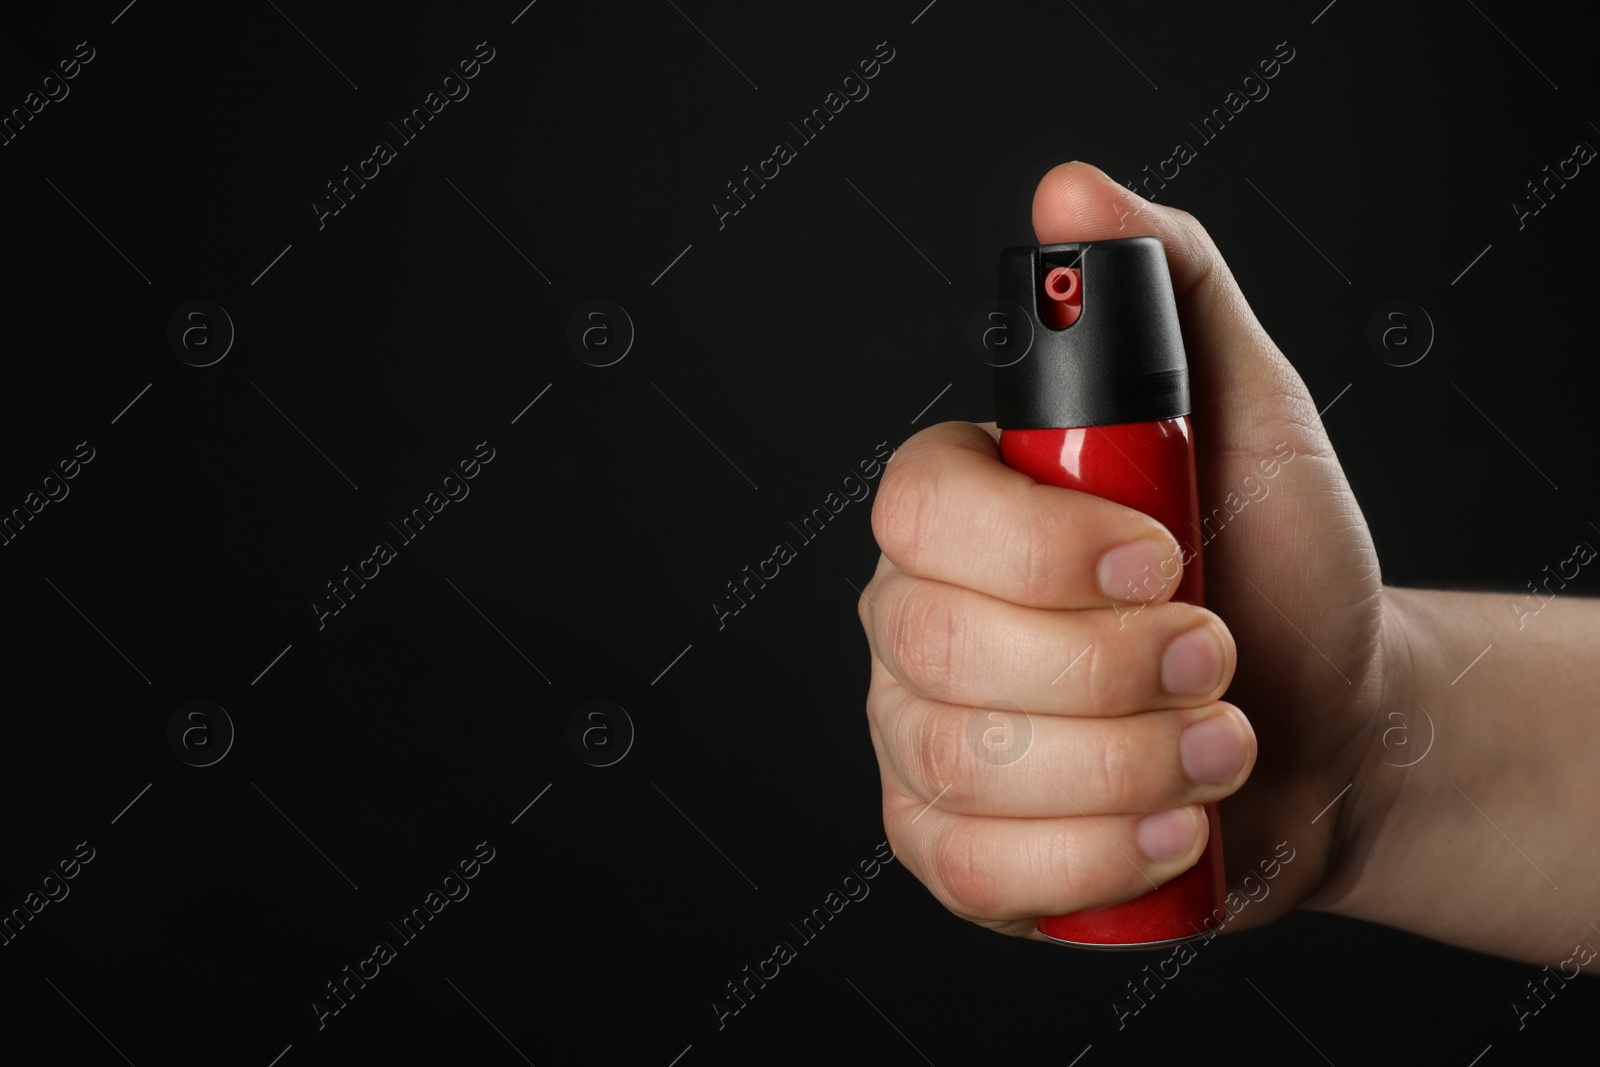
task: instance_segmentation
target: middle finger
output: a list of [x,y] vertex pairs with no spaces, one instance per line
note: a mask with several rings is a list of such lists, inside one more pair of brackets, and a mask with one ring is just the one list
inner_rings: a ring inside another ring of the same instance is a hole
[[1221,697],[1232,677],[1236,650],[1227,629],[1213,613],[1194,605],[1170,603],[1062,611],[1019,606],[961,587],[910,576],[885,562],[868,591],[871,609],[869,635],[874,653],[902,686],[920,695],[950,704],[976,706],[997,700],[1011,701],[1033,712],[1087,716],[1113,716],[1160,708],[1190,707]]

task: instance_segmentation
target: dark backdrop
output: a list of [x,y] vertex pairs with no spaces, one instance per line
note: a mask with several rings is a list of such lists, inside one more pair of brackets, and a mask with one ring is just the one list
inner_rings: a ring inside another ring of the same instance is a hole
[[[1209,1062],[1528,1062],[1590,1033],[1593,990],[1571,985],[1520,1030],[1509,1006],[1536,969],[1447,949],[1399,932],[1307,914],[1215,944],[1120,1030],[1110,1002],[1149,958],[1072,952],[1001,938],[951,917],[896,863],[808,943],[790,931],[883,841],[877,772],[863,713],[869,661],[854,606],[876,560],[867,501],[851,502],[742,610],[719,621],[714,602],[865,460],[936,420],[990,418],[990,373],[963,341],[969,316],[993,291],[998,250],[1032,240],[1028,202],[1047,167],[1077,157],[1133,181],[1189,140],[1199,151],[1157,195],[1206,221],[1263,322],[1309,383],[1395,583],[1516,590],[1592,532],[1593,242],[1600,182],[1588,169],[1519,220],[1524,183],[1599,140],[1592,25],[1501,0],[1407,8],[1391,4],[825,3],[769,8],[723,2],[346,5],[105,1],[3,16],[0,109],[23,108],[0,151],[6,266],[2,508],[25,507],[0,555],[7,638],[3,908],[39,908],[0,949],[7,1045],[54,1062],[417,1063],[1144,1062],[1210,1045]],[[809,144],[791,129],[862,61],[892,51],[858,99]],[[1294,56],[1210,144],[1191,129],[1280,46]],[[720,1028],[712,1001],[783,939],[797,955]],[[735,216],[713,206],[781,140],[797,153]],[[1407,351],[1369,344],[1371,316],[1390,300],[1410,301]],[[434,90],[456,94],[407,141],[394,126]],[[392,927],[436,890],[454,896],[408,941]],[[377,975],[337,1003],[324,988],[348,967]],[[324,188],[348,167],[372,176],[339,206]],[[413,541],[390,526],[443,490]],[[336,602],[325,588],[348,568],[372,577]]]

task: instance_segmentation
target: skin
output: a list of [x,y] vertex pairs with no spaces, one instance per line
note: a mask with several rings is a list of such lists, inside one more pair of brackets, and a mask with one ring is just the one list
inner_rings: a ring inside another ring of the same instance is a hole
[[[1208,836],[1199,804],[1220,800],[1230,889],[1287,842],[1295,856],[1225,930],[1248,930],[1300,906],[1387,924],[1470,949],[1535,963],[1559,964],[1588,935],[1600,944],[1600,851],[1586,846],[1600,794],[1593,693],[1600,691],[1600,610],[1552,587],[1541,599],[1385,587],[1371,537],[1303,381],[1258,323],[1211,238],[1190,214],[1148,202],[1084,163],[1053,168],[1037,188],[1032,217],[1040,244],[1152,235],[1164,241],[1189,357],[1202,508],[1270,488],[1205,546],[1207,609],[1168,602],[1176,576],[1154,594],[1128,586],[1142,541],[1173,576],[1176,542],[1154,519],[1089,495],[1037,484],[1000,463],[994,424],[942,423],[912,436],[888,463],[872,515],[882,558],[858,606],[873,661],[866,713],[881,772],[885,829],[900,859],[953,914],[1004,933],[1042,940],[1032,920],[1133,898],[1195,864]],[[1022,758],[1000,766],[983,759],[968,730],[995,700],[1026,708],[1034,736]],[[1265,480],[1260,463],[1285,455],[1293,455]],[[1463,677],[1460,672],[1491,642],[1495,647]]]

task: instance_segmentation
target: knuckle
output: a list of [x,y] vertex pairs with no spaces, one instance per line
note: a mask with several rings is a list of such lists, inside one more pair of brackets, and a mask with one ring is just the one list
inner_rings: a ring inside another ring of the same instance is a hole
[[866,696],[865,709],[869,724],[875,734],[878,729],[891,721],[892,710],[891,695],[882,677],[875,671]]
[[1203,228],[1195,215],[1191,212],[1185,209],[1169,205],[1168,210],[1180,221],[1188,225],[1198,228]]
[[907,686],[927,696],[948,692],[965,637],[965,626],[959,614],[952,610],[946,590],[935,583],[911,580],[896,609],[891,645],[894,662]]
[[1115,699],[1126,673],[1116,670],[1105,637],[1090,642],[1078,665],[1073,668],[1073,673],[1078,675],[1078,683],[1082,697],[1082,711],[1090,713],[1102,713],[1115,710]]
[[1023,555],[1019,572],[1019,591],[1024,603],[1033,604],[1047,603],[1052,599],[1053,577],[1059,563],[1060,531],[1050,509],[1031,505],[1026,511],[1024,524],[1018,538],[1017,551]]
[[920,881],[926,886],[932,887],[923,859],[925,834],[922,826],[912,824],[910,812],[904,796],[893,791],[885,784],[882,799],[882,818],[885,838],[890,846],[895,857]]
[[971,775],[974,768],[967,754],[967,724],[965,715],[945,711],[932,713],[923,717],[915,750],[914,774],[919,778],[924,795],[932,797],[942,793],[948,801],[965,800],[971,790]]
[[864,632],[870,637],[872,628],[872,598],[874,594],[874,582],[869,582],[864,588],[858,598],[857,615]]
[[1140,810],[1144,799],[1141,772],[1142,764],[1125,730],[1111,730],[1103,746],[1098,770],[1099,780],[1098,785],[1106,810],[1120,813]]
[[882,794],[881,803],[882,820],[886,838],[896,856],[910,856],[908,833],[902,830],[902,821],[898,816],[903,805],[897,801],[897,797],[885,783]]
[[939,894],[949,909],[963,916],[983,918],[995,915],[1001,911],[1002,891],[1001,881],[996,872],[984,863],[977,825],[974,820],[955,818],[946,824],[933,843],[931,859],[931,872],[938,885]]
[[1041,845],[1038,854],[1032,858],[1036,868],[1048,881],[1053,890],[1061,894],[1063,900],[1087,900],[1094,887],[1096,872],[1088,866],[1082,837],[1065,825],[1060,825]]
[[898,457],[886,469],[872,508],[871,523],[875,538],[884,554],[903,569],[909,569],[914,563],[918,545],[923,542],[932,514],[936,489],[924,466]]

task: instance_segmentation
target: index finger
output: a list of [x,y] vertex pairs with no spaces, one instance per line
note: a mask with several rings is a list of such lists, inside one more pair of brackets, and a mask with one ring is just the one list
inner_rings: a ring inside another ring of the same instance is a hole
[[961,586],[1022,606],[1053,609],[1103,608],[1111,601],[1159,602],[1171,594],[1182,574],[1179,549],[1171,534],[1159,523],[1137,511],[1089,494],[1041,484],[1002,464],[994,426],[949,421],[921,431],[900,447],[886,468],[872,514],[873,531],[885,556],[906,574]]

